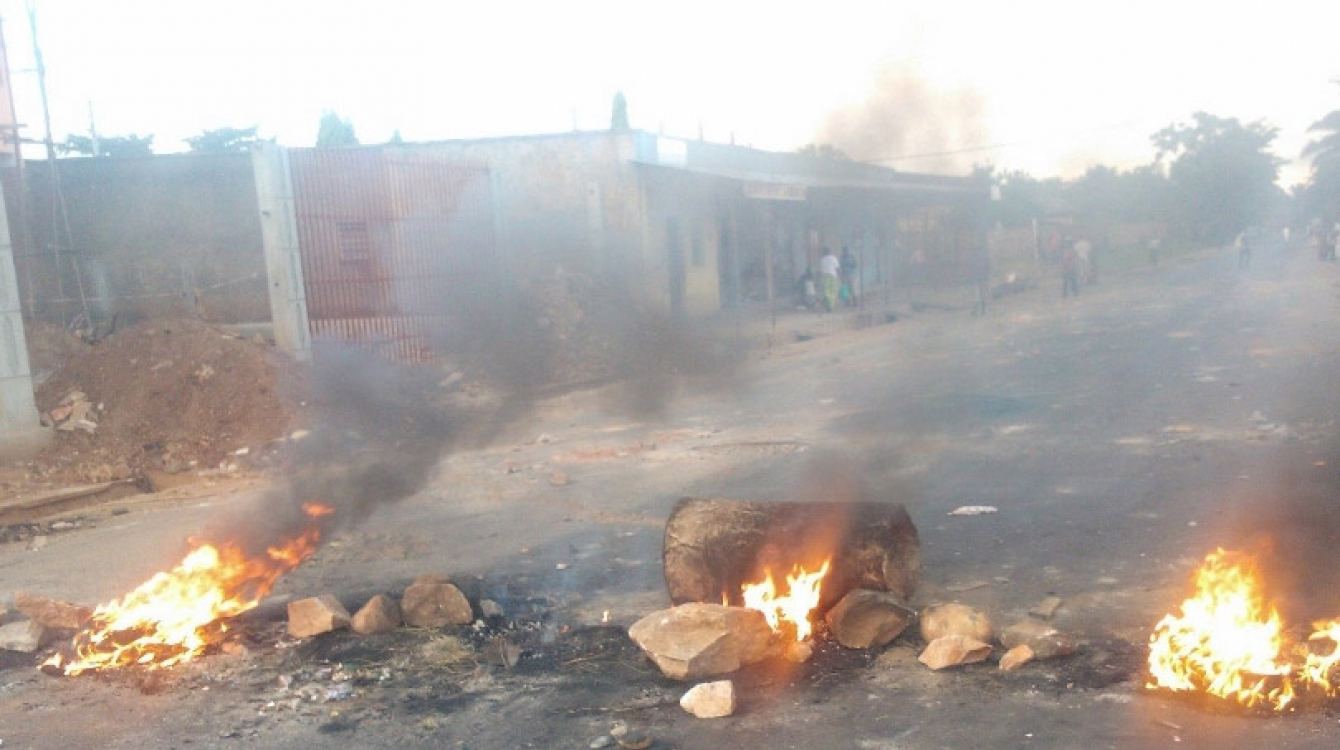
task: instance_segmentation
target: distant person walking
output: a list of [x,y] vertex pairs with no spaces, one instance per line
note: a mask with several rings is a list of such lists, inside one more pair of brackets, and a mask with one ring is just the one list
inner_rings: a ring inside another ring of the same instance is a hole
[[1073,243],[1067,240],[1063,245],[1060,264],[1063,289],[1063,299],[1073,296],[1079,296],[1079,266],[1080,262]]
[[839,293],[843,300],[848,306],[855,307],[857,303],[857,288],[856,279],[858,262],[855,256],[848,247],[844,247],[840,261],[842,289],[845,294]]
[[1235,240],[1235,246],[1238,250],[1238,269],[1245,269],[1249,267],[1251,259],[1251,242],[1247,232],[1244,230],[1238,234]]
[[983,243],[975,251],[972,260],[971,274],[975,288],[975,300],[972,315],[977,316],[985,315],[987,310],[987,303],[990,292],[991,260],[989,245]]
[[1093,262],[1093,248],[1087,237],[1081,236],[1074,244],[1074,251],[1078,259],[1079,278],[1087,285],[1096,284],[1096,272]]
[[840,262],[831,249],[826,247],[824,253],[820,260],[820,265],[822,289],[822,298],[826,310],[830,312],[836,308],[840,286]]

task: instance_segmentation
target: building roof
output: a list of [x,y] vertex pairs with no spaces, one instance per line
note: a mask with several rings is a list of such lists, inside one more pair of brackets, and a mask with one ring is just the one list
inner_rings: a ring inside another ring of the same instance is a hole
[[874,164],[815,157],[794,153],[774,152],[739,146],[672,138],[635,130],[636,155],[631,161],[642,165],[660,167],[748,182],[803,186],[807,188],[839,188],[926,192],[986,194],[987,184],[973,177],[934,175],[902,172]]

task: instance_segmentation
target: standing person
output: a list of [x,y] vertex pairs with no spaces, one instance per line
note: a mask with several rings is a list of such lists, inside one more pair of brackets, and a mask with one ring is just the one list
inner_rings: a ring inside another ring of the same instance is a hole
[[1235,240],[1235,246],[1238,250],[1238,269],[1244,269],[1249,266],[1251,258],[1251,249],[1250,240],[1245,230],[1238,234]]
[[989,245],[984,243],[975,250],[972,260],[971,274],[976,291],[974,307],[972,314],[976,316],[986,314],[987,305],[990,289],[991,259]]
[[1095,283],[1096,276],[1092,262],[1092,245],[1084,234],[1079,239],[1073,243],[1073,248],[1078,260],[1078,276],[1086,285]]
[[1063,299],[1073,296],[1079,296],[1079,258],[1073,243],[1067,240],[1063,246],[1062,255],[1060,264],[1063,284]]
[[839,281],[840,263],[831,248],[825,248],[824,254],[820,260],[820,266],[822,285],[822,296],[824,304],[826,310],[832,312],[836,307],[840,285]]
[[848,247],[844,247],[840,261],[840,267],[843,287],[846,291],[845,301],[850,306],[855,307],[857,303],[857,296],[856,273],[859,263]]

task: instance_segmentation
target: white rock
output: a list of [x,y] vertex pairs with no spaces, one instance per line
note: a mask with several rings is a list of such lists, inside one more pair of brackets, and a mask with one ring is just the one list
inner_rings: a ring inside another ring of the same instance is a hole
[[697,684],[682,696],[680,704],[685,711],[699,718],[723,718],[733,714],[736,707],[736,697],[733,683],[727,680]]

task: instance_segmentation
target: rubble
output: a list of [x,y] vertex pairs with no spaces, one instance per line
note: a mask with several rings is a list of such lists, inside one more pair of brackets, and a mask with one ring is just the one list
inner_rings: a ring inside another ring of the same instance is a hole
[[772,633],[762,613],[749,609],[713,604],[690,603],[651,613],[634,624],[629,631],[630,636],[668,678],[682,680],[692,680],[734,672],[742,666],[761,660],[771,653]]
[[957,603],[930,606],[922,610],[920,617],[920,628],[923,639],[929,643],[946,636],[957,635],[989,644],[994,638],[994,629],[990,618],[978,609]]
[[14,607],[22,614],[48,628],[59,629],[79,629],[88,621],[93,611],[88,607],[25,592],[16,592],[14,599]]
[[40,623],[33,620],[24,620],[10,623],[0,627],[0,650],[5,650],[23,653],[34,653],[42,646],[46,639],[48,629]]
[[634,727],[630,727],[627,723],[620,722],[611,728],[610,735],[619,747],[625,750],[647,750],[654,742],[654,738],[647,732]]
[[930,642],[917,660],[934,670],[980,662],[987,659],[993,648],[987,643],[959,635],[948,635]]
[[684,694],[680,700],[680,707],[697,718],[723,718],[732,715],[736,708],[736,697],[734,684],[728,680],[697,684]]
[[1004,631],[1001,636],[1001,643],[1009,649],[1024,645],[1029,646],[1037,659],[1046,659],[1073,654],[1076,649],[1076,644],[1072,637],[1059,631],[1051,625],[1032,618],[1026,618]]
[[1023,666],[1035,658],[1035,652],[1027,645],[1020,645],[1008,650],[1001,658],[999,665],[1000,671],[1013,671]]
[[481,599],[479,603],[481,613],[485,618],[498,617],[503,617],[505,613],[504,609],[496,602],[490,599]]
[[400,607],[405,624],[411,627],[436,628],[452,625],[470,624],[475,619],[469,602],[461,591],[444,577],[430,574],[419,578],[405,590],[400,603]]
[[391,631],[400,626],[402,622],[402,615],[399,605],[390,597],[383,594],[378,594],[370,599],[351,619],[351,629],[361,635],[369,635]]
[[840,644],[849,648],[870,648],[884,646],[898,636],[911,624],[915,614],[896,595],[886,592],[858,589],[850,592],[827,613],[825,618],[831,632]]
[[352,618],[344,607],[333,595],[328,594],[316,597],[289,602],[287,606],[288,620],[288,633],[295,638],[306,638],[349,626]]

